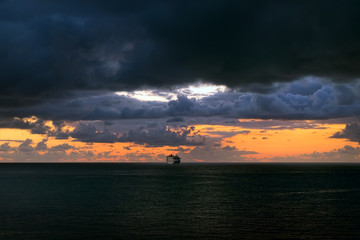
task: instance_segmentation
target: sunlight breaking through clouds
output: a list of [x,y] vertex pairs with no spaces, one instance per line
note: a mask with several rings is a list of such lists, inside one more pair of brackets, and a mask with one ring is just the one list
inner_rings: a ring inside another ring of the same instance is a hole
[[213,95],[217,93],[222,93],[230,90],[224,85],[219,85],[200,83],[195,84],[186,86],[187,87],[179,87],[169,90],[150,89],[146,90],[137,90],[129,92],[127,91],[122,91],[116,92],[116,94],[136,99],[140,101],[148,101],[167,102],[171,100],[176,100],[178,95],[185,95],[189,98],[199,99]]

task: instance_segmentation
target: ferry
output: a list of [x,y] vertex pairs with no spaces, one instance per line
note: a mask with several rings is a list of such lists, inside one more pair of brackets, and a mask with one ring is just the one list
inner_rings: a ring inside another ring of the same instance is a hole
[[181,158],[179,156],[171,154],[172,155],[168,155],[166,158],[166,164],[180,164],[181,162]]

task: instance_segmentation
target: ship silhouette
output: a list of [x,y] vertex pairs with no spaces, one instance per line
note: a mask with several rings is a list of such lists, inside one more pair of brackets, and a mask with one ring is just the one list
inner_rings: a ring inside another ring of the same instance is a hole
[[168,155],[166,158],[166,164],[180,164],[181,162],[181,158],[177,155],[170,154],[172,155]]

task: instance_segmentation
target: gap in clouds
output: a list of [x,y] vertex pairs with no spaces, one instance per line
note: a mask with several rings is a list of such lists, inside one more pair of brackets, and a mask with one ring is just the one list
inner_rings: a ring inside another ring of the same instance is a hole
[[151,101],[166,102],[177,99],[177,96],[182,95],[188,98],[197,100],[206,97],[213,95],[217,93],[221,93],[231,90],[224,85],[218,85],[199,82],[195,82],[197,83],[191,85],[174,87],[169,89],[150,89],[130,91],[122,91],[116,92],[116,94],[136,99],[140,101]]
[[[347,138],[353,140],[354,136],[347,133],[346,129],[340,134],[346,123],[353,121],[360,109],[359,92],[359,81],[338,84],[323,78],[307,77],[292,82],[280,83],[265,86],[261,91],[253,92],[250,88],[233,88],[201,82],[165,89],[148,89],[118,92],[75,92],[63,99],[49,99],[48,102],[28,107],[9,109],[5,112],[8,116],[0,120],[1,130],[21,129],[30,133],[29,138],[32,142],[25,140],[4,141],[1,146],[3,159],[11,160],[11,154],[17,154],[19,160],[26,155],[30,162],[39,153],[41,159],[64,160],[76,156],[78,160],[86,161],[86,156],[93,161],[99,160],[110,161],[136,161],[136,156],[146,159],[146,155],[153,161],[162,161],[163,154],[178,153],[193,161],[201,161],[200,155],[213,154],[213,161],[259,161],[280,157],[305,154],[318,151],[327,152],[344,147]],[[54,156],[59,152],[53,150],[68,147],[64,155]],[[348,146],[356,148],[355,141]],[[5,133],[3,140],[10,139]]]
[[68,98],[60,99],[50,99],[46,102],[32,106],[1,109],[1,115],[5,118],[19,117],[24,118],[35,116],[44,120],[66,120],[70,121],[87,120],[100,120],[107,121],[123,119],[141,119],[185,117],[213,117],[267,119],[328,119],[360,116],[360,81],[345,83],[335,83],[327,79],[312,77],[307,77],[292,82],[284,83],[274,83],[261,93],[249,91],[245,88],[238,88],[230,89],[220,85],[206,85],[210,88],[200,91],[191,85],[187,88],[183,87],[168,89],[137,90],[119,94],[114,92],[94,91],[87,94],[73,92]]

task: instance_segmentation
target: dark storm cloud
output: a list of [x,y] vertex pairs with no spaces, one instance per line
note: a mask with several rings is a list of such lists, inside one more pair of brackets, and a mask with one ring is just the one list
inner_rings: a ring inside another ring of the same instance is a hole
[[45,125],[44,121],[40,119],[35,119],[37,120],[33,121],[30,119],[25,119],[15,118],[13,119],[5,119],[1,121],[0,122],[0,128],[5,128],[24,129],[28,129],[30,130],[32,134],[43,134],[51,132],[50,127]]
[[138,127],[140,128],[130,130],[125,134],[118,139],[119,142],[132,142],[138,144],[145,144],[150,147],[169,146],[197,146],[205,144],[205,137],[197,135],[194,127],[183,128],[178,130],[179,131],[174,131],[170,129],[165,127],[154,128],[150,128]]
[[162,124],[149,124],[121,131],[117,130],[115,126],[108,126],[105,128],[101,127],[101,124],[91,123],[78,123],[74,130],[73,130],[67,134],[78,141],[85,142],[99,142],[103,143],[126,142],[131,142],[137,144],[144,144],[149,147],[170,146],[178,146],[182,145],[187,146],[197,146],[205,144],[205,137],[198,135],[199,132],[193,127],[180,127],[175,129],[171,129]]
[[94,125],[80,123],[73,131],[69,133],[69,136],[83,142],[96,142],[109,143],[113,143],[117,141],[117,137],[115,133],[110,132],[106,129],[102,131],[97,130],[97,129]]
[[[222,92],[197,100],[180,94],[177,99],[166,102],[145,102],[115,94],[107,94],[70,99],[62,101],[54,101],[30,107],[13,109],[7,112],[8,116],[28,117],[35,115],[41,119],[62,121],[63,120],[104,120],[137,119],[168,118],[168,124],[186,124],[186,117],[212,117],[216,116],[230,118],[285,119],[324,119],[360,116],[360,107],[359,82],[336,84],[316,79],[306,79],[287,83],[277,83],[277,91],[266,94],[232,91]],[[0,124],[3,128],[11,124],[20,128],[29,128],[36,132],[46,131],[46,126],[39,120],[34,123],[24,123],[15,119],[13,123]],[[74,102],[81,103],[73,105]]]
[[[75,141],[79,141],[89,143],[104,143],[127,142],[132,142],[138,144],[144,144],[149,147],[168,146],[177,146],[181,145],[190,146],[197,146],[205,144],[205,138],[198,133],[193,126],[180,125],[182,126],[175,125],[171,129],[165,121],[150,122],[147,124],[139,126],[140,123],[132,121],[132,124],[126,125],[122,122],[117,122],[111,125],[107,125],[100,121],[89,121],[67,122],[74,128],[70,130],[63,121],[53,121],[54,129],[37,123],[45,123],[41,120],[31,122],[27,119],[14,119],[13,121],[3,122],[1,126],[5,128],[16,128],[20,126],[24,129],[29,129],[34,134],[41,134],[58,139],[69,139],[70,137]],[[46,144],[47,140],[45,137],[42,141],[37,144],[35,148],[31,147],[32,140],[21,141],[19,151],[25,152],[29,152],[35,149],[38,151],[58,151],[70,149],[67,145],[60,145],[49,149]],[[33,131],[42,127],[45,131]],[[8,146],[1,145],[3,150]]]
[[15,119],[7,119],[0,122],[0,127],[3,128],[9,128],[26,129],[32,129],[30,128],[34,127],[34,123],[32,123],[32,122],[17,118],[13,118]]
[[[359,77],[360,50],[359,1],[222,1],[218,0],[185,2],[180,0],[170,1],[161,0],[155,1],[136,0],[132,1],[94,1],[76,0],[72,1],[17,0],[0,2],[0,107],[8,107],[32,105],[50,97],[64,98],[68,96],[65,90],[88,89],[112,89],[136,88],[142,85],[163,86],[189,82],[199,78],[231,86],[255,84],[255,90],[261,90],[261,84],[266,84],[276,81],[291,80],[307,75],[317,75],[337,79],[351,79]],[[353,101],[346,98],[344,102]]]
[[126,142],[131,142],[137,144],[144,144],[149,147],[172,146],[178,146],[182,145],[187,146],[197,146],[205,144],[205,138],[199,135],[193,126],[174,129],[167,128],[165,125],[156,124],[156,125],[151,124],[146,126],[142,126],[122,132],[117,131],[111,127],[101,129],[98,125],[100,124],[83,123],[79,123],[75,129],[67,134],[78,141],[85,142],[99,142],[103,143]]
[[360,125],[356,123],[351,123],[353,124],[346,124],[346,127],[340,132],[335,133],[332,137],[333,138],[344,138],[350,140],[348,141],[359,142],[360,144]]

